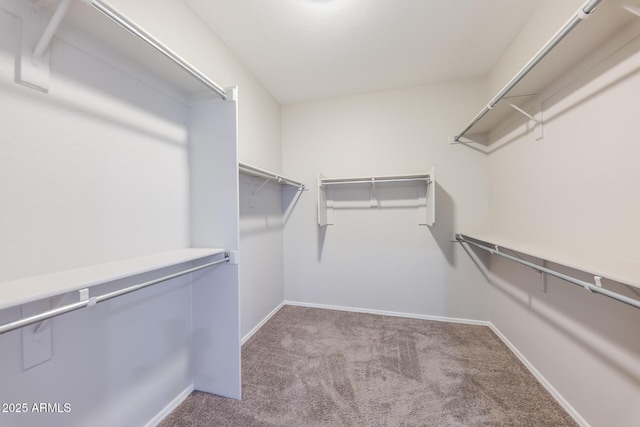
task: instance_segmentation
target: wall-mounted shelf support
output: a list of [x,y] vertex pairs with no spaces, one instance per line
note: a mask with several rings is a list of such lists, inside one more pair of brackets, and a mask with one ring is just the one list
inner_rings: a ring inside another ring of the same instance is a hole
[[518,106],[510,102],[506,104],[516,111],[521,114],[534,123],[534,127],[536,131],[536,140],[540,140],[544,138],[543,127],[542,104],[539,105],[539,117],[537,118]]
[[526,117],[533,121],[537,124],[541,123],[541,121],[537,119],[533,116],[514,104],[512,103],[508,103],[509,106]]
[[330,191],[330,187],[340,186],[369,185],[370,193],[370,207],[380,207],[378,192],[378,185],[388,183],[409,183],[416,182],[425,184],[419,188],[418,198],[419,225],[427,225],[432,226],[435,221],[435,170],[431,167],[431,172],[426,174],[399,175],[385,176],[359,177],[335,178],[328,178],[318,173],[318,224],[321,226],[334,225],[333,216],[334,206]]
[[33,52],[33,65],[38,68],[40,67],[40,62],[49,46],[54,35],[65,16],[73,0],[62,0],[59,4],[38,42]]
[[24,2],[24,8],[19,12],[21,20],[21,52],[16,75],[17,82],[38,91],[47,92],[49,88],[50,72],[50,57],[48,48],[52,38],[70,6],[72,0],[63,0],[58,6],[48,23],[44,22],[43,2]]

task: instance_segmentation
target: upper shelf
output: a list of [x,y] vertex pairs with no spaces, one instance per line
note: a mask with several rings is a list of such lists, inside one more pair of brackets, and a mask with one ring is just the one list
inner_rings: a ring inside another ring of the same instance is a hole
[[[8,4],[9,10],[29,25],[23,25],[20,65],[17,81],[35,89],[47,92],[50,78],[50,44],[54,36],[80,49],[93,54],[126,72],[141,69],[150,74],[152,78],[144,77],[147,83],[179,99],[188,102],[188,97],[194,95],[207,100],[212,91],[224,100],[233,95],[220,86],[174,51],[128,17],[114,8],[105,0],[85,0],[81,2],[72,0],[50,1],[24,1],[18,0]],[[113,58],[120,58],[122,63],[112,62]],[[37,15],[39,19],[31,20]]]
[[435,177],[435,170],[432,166],[430,173],[358,177],[328,178],[318,174],[318,222],[319,226],[333,225],[333,214],[334,206],[333,201],[327,191],[329,187],[344,186],[360,186],[365,185],[370,188],[370,207],[380,207],[376,185],[379,184],[397,184],[410,183],[414,182],[424,184],[424,187],[419,191],[418,196],[419,219],[417,224],[433,226],[435,219]]
[[465,143],[472,142],[487,143],[490,132],[498,127],[510,116],[523,111],[516,112],[518,105],[536,95],[566,73],[591,52],[623,27],[637,18],[614,2],[601,2],[601,0],[588,0],[569,19],[507,83],[467,125],[457,134],[451,138],[450,143]]
[[245,163],[239,162],[238,167],[239,171],[250,175],[255,176],[261,177],[266,179],[265,184],[269,181],[274,181],[278,183],[284,184],[296,187],[301,190],[305,190],[305,184],[302,183],[272,172],[250,165]]
[[103,284],[127,277],[213,256],[224,253],[224,249],[208,248],[189,248],[119,261],[91,266],[72,270],[21,279],[0,283],[0,310],[59,295]]
[[322,177],[318,184],[322,186],[333,185],[360,184],[369,184],[374,185],[377,183],[405,182],[422,181],[428,184],[431,180],[431,174],[410,174],[406,175],[393,175],[369,177],[356,177],[330,178]]

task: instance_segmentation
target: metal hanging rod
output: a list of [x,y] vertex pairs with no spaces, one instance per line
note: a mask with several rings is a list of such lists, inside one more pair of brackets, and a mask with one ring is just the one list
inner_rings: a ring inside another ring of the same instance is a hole
[[414,182],[418,181],[423,182],[431,182],[431,178],[427,176],[426,177],[400,178],[366,178],[349,179],[331,180],[323,179],[320,185],[335,185],[358,184],[386,183],[399,182]]
[[535,55],[503,88],[473,119],[458,135],[454,136],[454,142],[465,142],[460,140],[463,136],[495,106],[512,89],[552,50],[581,22],[589,16],[595,9],[602,0],[588,0],[576,13],[574,17],[571,19],[559,30],[555,34]]
[[[225,251],[223,259],[217,260],[195,267],[146,282],[94,297],[89,298],[70,304],[46,311],[42,313],[0,325],[0,334],[1,334],[52,318],[67,313],[121,296],[171,279],[222,263],[229,262],[230,258],[230,254]],[[86,288],[79,291],[89,292]]]
[[469,240],[463,234],[456,234],[456,241],[470,245],[487,251],[494,255],[497,255],[527,266],[541,272],[546,273],[559,278],[573,284],[581,287],[591,292],[600,294],[632,306],[636,308],[640,308],[640,301],[603,288],[599,284],[602,277],[594,276],[594,280],[596,284],[590,283],[562,273],[556,271],[543,266],[538,265],[522,259],[499,251],[497,246],[493,248],[482,245],[473,241]]
[[297,187],[301,190],[305,190],[305,184],[279,175],[272,172],[249,165],[245,163],[239,162],[239,171],[255,176],[263,177],[268,180],[276,181],[276,182],[293,186]]
[[173,51],[168,47],[141,28],[132,21],[102,0],[82,0],[86,3],[89,4],[119,25],[152,47],[178,65],[198,80],[218,94],[224,101],[228,98],[225,90],[188,62]]

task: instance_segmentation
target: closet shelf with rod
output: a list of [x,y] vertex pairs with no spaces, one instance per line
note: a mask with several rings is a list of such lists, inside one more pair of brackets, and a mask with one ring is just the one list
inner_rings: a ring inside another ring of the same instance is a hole
[[537,132],[537,139],[542,138],[543,117],[541,102],[537,97],[541,92],[559,79],[581,60],[623,27],[637,18],[612,2],[601,2],[601,0],[587,0],[555,33],[490,100],[459,133],[449,139],[449,143],[474,143],[487,144],[492,131],[503,125],[507,117],[517,112],[533,123]]
[[263,178],[266,180],[255,193],[257,193],[267,182],[271,181],[282,184],[291,186],[296,187],[300,190],[305,190],[305,184],[264,169],[259,168],[245,163],[239,162],[238,167],[240,172],[250,175]]
[[370,195],[370,207],[379,207],[378,190],[377,185],[382,184],[386,185],[418,183],[420,189],[417,196],[418,200],[419,216],[418,224],[432,226],[435,221],[435,169],[432,167],[429,173],[374,176],[328,178],[318,173],[318,222],[319,226],[334,225],[333,212],[335,207],[330,192],[330,188],[338,187],[361,186],[365,186],[369,187]]
[[[223,249],[205,248],[190,248],[91,266],[50,274],[9,281],[0,283],[0,310],[18,306],[47,298],[62,297],[69,293],[78,292],[76,297],[78,301],[11,322],[0,325],[0,334],[49,319],[56,316],[83,308],[187,274],[230,261],[230,254]],[[144,273],[150,273],[161,269],[180,265],[186,265],[177,272],[90,298],[89,293],[91,288]]]
[[[603,287],[602,280],[607,279],[631,287],[640,288],[640,263],[606,259],[600,256],[584,253],[572,253],[542,246],[524,243],[494,235],[478,234],[456,234],[456,241],[527,266],[543,273],[548,274],[583,288],[591,292],[606,296],[634,307],[640,308],[640,300],[635,299]],[[546,266],[546,262],[564,266],[587,273],[593,276],[593,282],[589,282],[552,269]],[[513,252],[542,260],[542,265],[531,262],[516,255]]]
[[[140,61],[155,73],[191,93],[200,95],[209,90],[214,91],[223,101],[234,96],[169,47],[104,0],[84,0],[76,7],[74,0],[61,0],[56,7],[44,30],[40,30],[37,25],[31,25],[24,29],[23,40],[24,45],[19,59],[21,64],[17,72],[17,81],[35,89],[47,92],[49,88],[50,68],[48,51],[54,36],[67,17],[77,25],[80,20],[81,27],[89,33],[100,32],[103,25],[99,17],[105,17],[125,30],[136,38],[127,41],[127,45],[123,47],[109,38],[101,37],[102,41],[120,52],[126,51],[136,62]],[[48,15],[42,10],[50,1],[35,1],[27,8],[16,8],[14,13],[28,20],[30,15],[44,16]],[[156,52],[176,65],[193,80],[189,83],[184,83],[184,78],[178,78],[176,73],[166,67],[166,61],[161,61],[148,55],[147,50],[149,46]],[[100,13],[88,14],[80,9],[90,10],[87,5]],[[117,41],[120,37],[114,37]],[[198,82],[197,87],[193,83]]]
[[193,77],[220,96],[224,100],[228,99],[228,95],[224,88],[223,88],[208,77],[202,72],[152,35],[146,31],[130,19],[103,0],[82,0],[87,3],[117,24],[144,42],[176,64]]

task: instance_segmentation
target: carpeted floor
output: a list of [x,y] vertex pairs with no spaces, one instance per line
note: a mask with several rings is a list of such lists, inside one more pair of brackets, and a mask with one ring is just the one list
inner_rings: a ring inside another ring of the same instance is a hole
[[537,426],[576,426],[572,419],[490,329],[486,327],[289,306],[285,306],[260,329],[242,348],[243,400],[237,401],[195,391],[161,423],[160,427],[207,426]]

